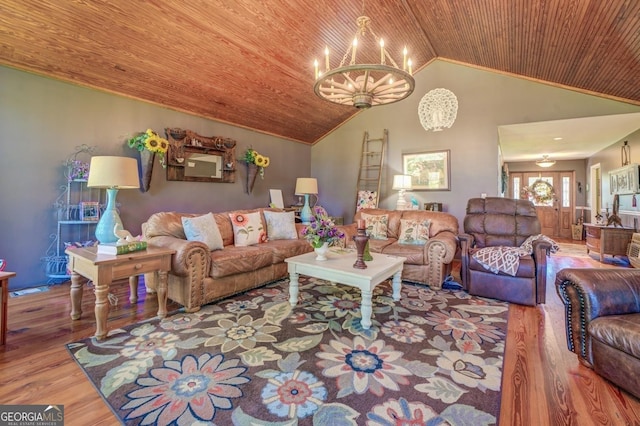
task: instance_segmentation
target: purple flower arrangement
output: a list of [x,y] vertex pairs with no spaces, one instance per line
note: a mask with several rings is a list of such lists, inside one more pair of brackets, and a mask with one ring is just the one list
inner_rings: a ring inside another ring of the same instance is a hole
[[313,213],[309,225],[303,228],[302,234],[307,241],[309,241],[314,248],[320,248],[326,241],[330,246],[344,237],[344,233],[339,230],[324,208],[318,206],[313,208]]
[[80,180],[87,180],[89,173],[89,164],[78,160],[74,160],[69,163],[69,172],[68,179],[69,181]]

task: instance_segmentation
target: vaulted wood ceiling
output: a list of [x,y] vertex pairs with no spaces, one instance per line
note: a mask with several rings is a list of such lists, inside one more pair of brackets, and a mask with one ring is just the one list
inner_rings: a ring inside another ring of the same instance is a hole
[[[0,3],[0,64],[111,92],[304,143],[312,144],[357,112],[355,108],[335,105],[317,98],[313,92],[313,58],[321,59],[326,44],[332,51],[332,67],[336,67],[355,32],[355,21],[364,7],[360,0],[157,0],[142,2],[127,0],[5,0]],[[640,0],[366,0],[363,11],[372,18],[374,30],[398,61],[406,43],[416,71],[438,58],[520,76],[640,105]]]

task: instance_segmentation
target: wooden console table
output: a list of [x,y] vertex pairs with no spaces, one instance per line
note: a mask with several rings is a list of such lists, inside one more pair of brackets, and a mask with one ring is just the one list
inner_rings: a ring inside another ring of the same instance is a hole
[[0,271],[0,345],[5,345],[6,341],[7,333],[8,311],[8,295],[9,279],[17,275],[15,272],[4,272]]
[[113,281],[129,277],[131,303],[136,303],[138,299],[137,293],[138,281],[138,275],[148,273],[155,273],[157,277],[158,316],[162,318],[166,316],[167,286],[167,275],[171,268],[171,256],[176,252],[173,250],[149,246],[146,250],[120,255],[96,255],[96,247],[66,249],[65,253],[69,256],[69,268],[71,272],[71,288],[70,293],[72,308],[70,317],[74,320],[80,319],[83,288],[80,275],[93,281],[96,299],[95,304],[96,330],[95,337],[100,340],[107,336],[107,330],[106,325],[109,308],[108,295],[110,286]]
[[601,263],[604,259],[604,255],[607,254],[614,256],[619,255],[627,255],[628,244],[631,242],[632,236],[635,231],[633,228],[623,228],[585,223],[584,225],[586,232],[586,242],[587,254],[591,249],[599,254]]

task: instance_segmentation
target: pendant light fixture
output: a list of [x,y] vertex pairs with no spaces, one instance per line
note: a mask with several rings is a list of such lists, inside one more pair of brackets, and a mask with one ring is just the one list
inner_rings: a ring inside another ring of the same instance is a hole
[[[363,0],[362,15],[356,19],[357,30],[353,39],[337,67],[332,69],[330,65],[330,52],[328,47],[325,48],[325,69],[321,70],[318,60],[314,60],[315,74],[314,92],[322,99],[339,104],[352,106],[363,109],[378,105],[383,105],[399,101],[409,96],[414,90],[415,82],[412,76],[412,61],[407,56],[407,48],[403,50],[402,69],[398,66],[387,50],[385,41],[377,36],[371,26],[371,19],[364,14],[364,2]],[[367,58],[380,58],[379,62],[373,63],[357,63],[357,55],[363,52],[367,53],[359,56]]]

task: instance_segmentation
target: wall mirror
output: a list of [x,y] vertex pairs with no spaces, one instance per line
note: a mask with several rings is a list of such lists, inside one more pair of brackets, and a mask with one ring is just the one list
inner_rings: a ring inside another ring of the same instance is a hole
[[165,131],[169,145],[167,156],[167,180],[174,181],[186,181],[209,182],[231,183],[235,182],[235,151],[236,141],[232,139],[213,136],[209,137],[203,136],[191,131],[168,127]]

